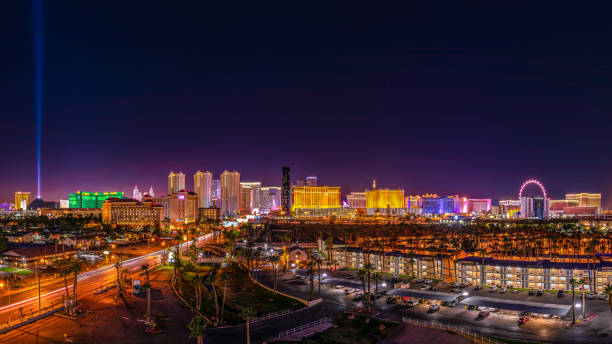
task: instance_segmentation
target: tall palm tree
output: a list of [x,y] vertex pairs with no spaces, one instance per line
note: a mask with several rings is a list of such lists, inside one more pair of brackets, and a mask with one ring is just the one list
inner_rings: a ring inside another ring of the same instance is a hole
[[277,292],[277,266],[280,259],[278,256],[279,255],[273,255],[269,257],[269,259],[273,269],[273,279],[274,283],[273,284],[275,292]]
[[250,319],[256,315],[256,312],[250,307],[243,307],[240,313],[240,317],[246,322],[246,334],[247,344],[250,344]]
[[366,308],[366,312],[369,312],[369,303],[368,305],[365,301],[365,293],[366,291],[365,282],[367,274],[367,271],[364,269],[359,269],[358,271],[358,275],[362,283],[362,287],[364,300],[364,304]]
[[577,281],[578,286],[579,284],[582,291],[582,318],[583,320],[586,319],[586,312],[585,293],[586,295],[585,290],[583,286],[587,284],[587,282],[583,279],[582,278]]
[[77,301],[77,284],[78,274],[79,274],[81,270],[81,266],[79,262],[73,262],[71,269],[74,275],[73,295],[74,304],[76,305]]
[[313,300],[314,286],[314,268],[315,264],[313,260],[309,259],[306,264],[307,274],[309,278],[310,284],[310,299],[308,300],[312,301]]
[[149,276],[149,264],[143,264],[140,268],[145,274],[146,278],[146,282],[143,284],[143,288],[146,290],[147,296],[147,309],[145,317],[146,322],[150,322],[151,314],[151,294],[150,296],[151,286]]
[[372,277],[375,283],[375,289],[374,300],[372,304],[372,310],[375,311],[376,301],[378,294],[378,284],[381,279],[381,274],[375,272]]
[[216,285],[215,285],[218,280],[218,278],[217,269],[213,269],[209,274],[207,279],[207,283],[211,285],[213,292],[213,300],[215,307],[215,320],[218,324],[219,318],[219,314],[218,299],[216,289]]
[[[68,276],[73,273],[70,267],[65,267],[61,270],[59,275],[64,278],[66,294],[66,300],[69,301],[70,301],[70,296],[67,281]],[[70,307],[67,311],[67,312],[71,314],[71,309]],[[71,302],[67,303],[70,304],[70,303]]]
[[226,303],[227,288],[229,283],[231,279],[229,274],[228,274],[222,273],[224,274],[220,274],[219,279],[220,282],[223,282],[224,288],[223,286],[222,306],[221,304],[220,320],[219,325],[223,324],[224,315],[225,301]]
[[207,321],[201,316],[197,315],[192,318],[191,322],[190,322],[187,327],[190,331],[190,337],[197,337],[197,344],[203,344],[203,339],[205,335],[205,331],[208,326]]
[[572,324],[574,324],[576,323],[575,314],[575,286],[577,282],[577,280],[573,278],[571,278],[569,282],[570,282],[572,290]]

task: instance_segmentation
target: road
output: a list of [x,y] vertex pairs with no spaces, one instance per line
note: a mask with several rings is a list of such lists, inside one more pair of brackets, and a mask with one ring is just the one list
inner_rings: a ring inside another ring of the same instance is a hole
[[[8,293],[0,297],[0,326],[4,327],[9,324],[9,318],[11,325],[21,321],[22,316],[26,317],[30,314],[37,315],[39,302],[37,287],[32,289],[22,290],[10,295]],[[92,294],[102,286],[109,284],[116,281],[116,270],[113,264],[97,269],[79,274],[77,280],[77,297]],[[62,303],[66,293],[66,287],[63,280],[59,280],[41,287],[40,305],[43,312],[45,308]],[[137,272],[140,267],[145,264],[156,265],[162,262],[165,257],[167,248],[123,261],[122,267],[128,269],[129,273]],[[212,234],[210,233],[197,239],[197,246],[201,246],[207,241],[212,238]],[[70,293],[72,293],[72,288],[73,278],[68,277],[68,288]],[[188,247],[192,242],[187,242],[182,244],[184,249]],[[177,246],[171,247],[174,250]]]

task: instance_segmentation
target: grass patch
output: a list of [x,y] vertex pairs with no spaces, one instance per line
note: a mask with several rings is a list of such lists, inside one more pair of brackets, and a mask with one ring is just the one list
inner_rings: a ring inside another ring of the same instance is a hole
[[19,274],[22,275],[29,275],[33,273],[32,271],[25,269],[21,269],[10,267],[2,267],[1,269],[0,267],[0,271],[6,272]]
[[354,343],[361,344],[377,343],[389,335],[399,325],[395,323],[383,321],[368,317],[344,313],[333,320],[334,327],[328,329],[303,340],[302,343],[313,344],[317,343],[328,344],[350,344]]
[[[245,322],[239,315],[243,307],[252,307],[258,317],[259,316],[288,309],[296,310],[305,307],[302,303],[290,298],[269,291],[253,282],[249,277],[246,270],[235,264],[217,270],[218,275],[224,275],[230,278],[228,283],[224,314],[224,324],[229,325],[237,325]],[[190,304],[195,305],[194,275],[199,274],[208,277],[212,270],[211,266],[198,266],[194,265],[185,268],[181,274],[183,289],[183,296]],[[207,318],[213,320],[217,314],[214,304],[214,293],[211,285],[205,283],[202,293],[202,306],[200,310]],[[223,281],[217,281],[215,285],[219,307],[221,311],[224,286]]]

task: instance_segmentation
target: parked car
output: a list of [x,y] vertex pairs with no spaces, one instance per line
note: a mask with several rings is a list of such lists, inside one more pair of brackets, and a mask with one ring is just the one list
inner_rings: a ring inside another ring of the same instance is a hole
[[507,289],[506,287],[502,287],[499,291],[500,293],[504,293],[508,290]]
[[433,283],[433,280],[430,279],[426,279],[424,282],[427,284],[429,284]]
[[562,297],[564,296],[564,292],[561,288],[559,291],[558,289],[557,296],[558,297]]
[[522,316],[520,318],[519,316],[518,322],[520,324],[518,325],[523,324],[530,320],[530,317],[528,316]]
[[490,312],[497,312],[498,310],[498,309],[493,307],[489,307],[487,310]]
[[440,305],[436,303],[432,303],[431,305],[430,303],[429,310],[430,312],[434,312],[439,310],[440,309]]
[[595,294],[591,292],[592,293],[589,293],[587,297],[592,300],[595,298]]
[[454,282],[452,285],[453,287],[458,288],[460,285],[460,283],[458,282]]
[[474,287],[474,291],[481,290],[482,288],[482,286],[481,285],[477,285]]
[[518,289],[513,289],[512,292],[515,293],[515,294],[520,292],[520,290]]
[[388,304],[393,304],[397,303],[397,301],[395,297],[393,296],[387,296],[385,302]]
[[405,307],[414,307],[419,304],[418,300],[412,299],[410,300],[406,300],[402,301],[401,305]]
[[465,288],[471,285],[467,283],[461,283],[460,286],[461,288]]
[[536,294],[536,291],[534,289],[530,289],[528,293],[529,296],[532,296]]
[[552,314],[542,314],[541,317],[545,319],[549,319],[552,318]]
[[543,291],[544,290],[541,289],[537,290],[536,294],[537,296],[541,296],[543,295]]
[[467,309],[470,310],[475,310],[479,307],[472,305],[468,305]]
[[605,296],[607,295],[601,292],[599,292],[598,295],[599,299],[604,300],[608,297]]
[[480,318],[484,318],[490,315],[490,312],[487,310],[481,310],[478,314],[478,315]]
[[425,280],[422,278],[418,278],[414,280],[416,281],[414,282],[419,283],[421,283]]
[[489,291],[489,292],[493,292],[497,291],[498,288],[496,286],[492,286]]

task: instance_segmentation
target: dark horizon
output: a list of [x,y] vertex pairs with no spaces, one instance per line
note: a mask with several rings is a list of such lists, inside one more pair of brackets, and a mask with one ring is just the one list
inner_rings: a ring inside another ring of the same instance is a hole
[[[607,195],[612,193],[610,149],[612,50],[607,43],[611,29],[605,9],[579,12],[576,8],[527,3],[464,8],[424,4],[370,7],[365,3],[284,4],[265,8],[258,4],[183,4],[172,6],[165,2],[101,4],[79,2],[57,4],[43,3],[44,58],[41,192],[44,200],[66,199],[68,194],[78,190],[131,192],[135,184],[144,192],[152,184],[156,192],[165,192],[168,171],[185,171],[187,188],[192,188],[195,170],[211,170],[217,178],[224,169],[240,171],[243,181],[259,181],[268,186],[280,186],[281,166],[290,165],[292,178],[317,175],[321,184],[343,187],[343,195],[369,187],[374,177],[380,187],[403,188],[407,194],[426,193],[497,199],[516,198],[521,184],[532,177],[541,180],[554,200],[574,192],[602,193],[604,209],[610,206]],[[4,65],[0,138],[6,163],[0,182],[0,201],[12,201],[14,191],[29,191],[36,196],[36,121],[32,7],[28,1],[5,4],[7,16],[2,22],[6,50],[0,61]]]

